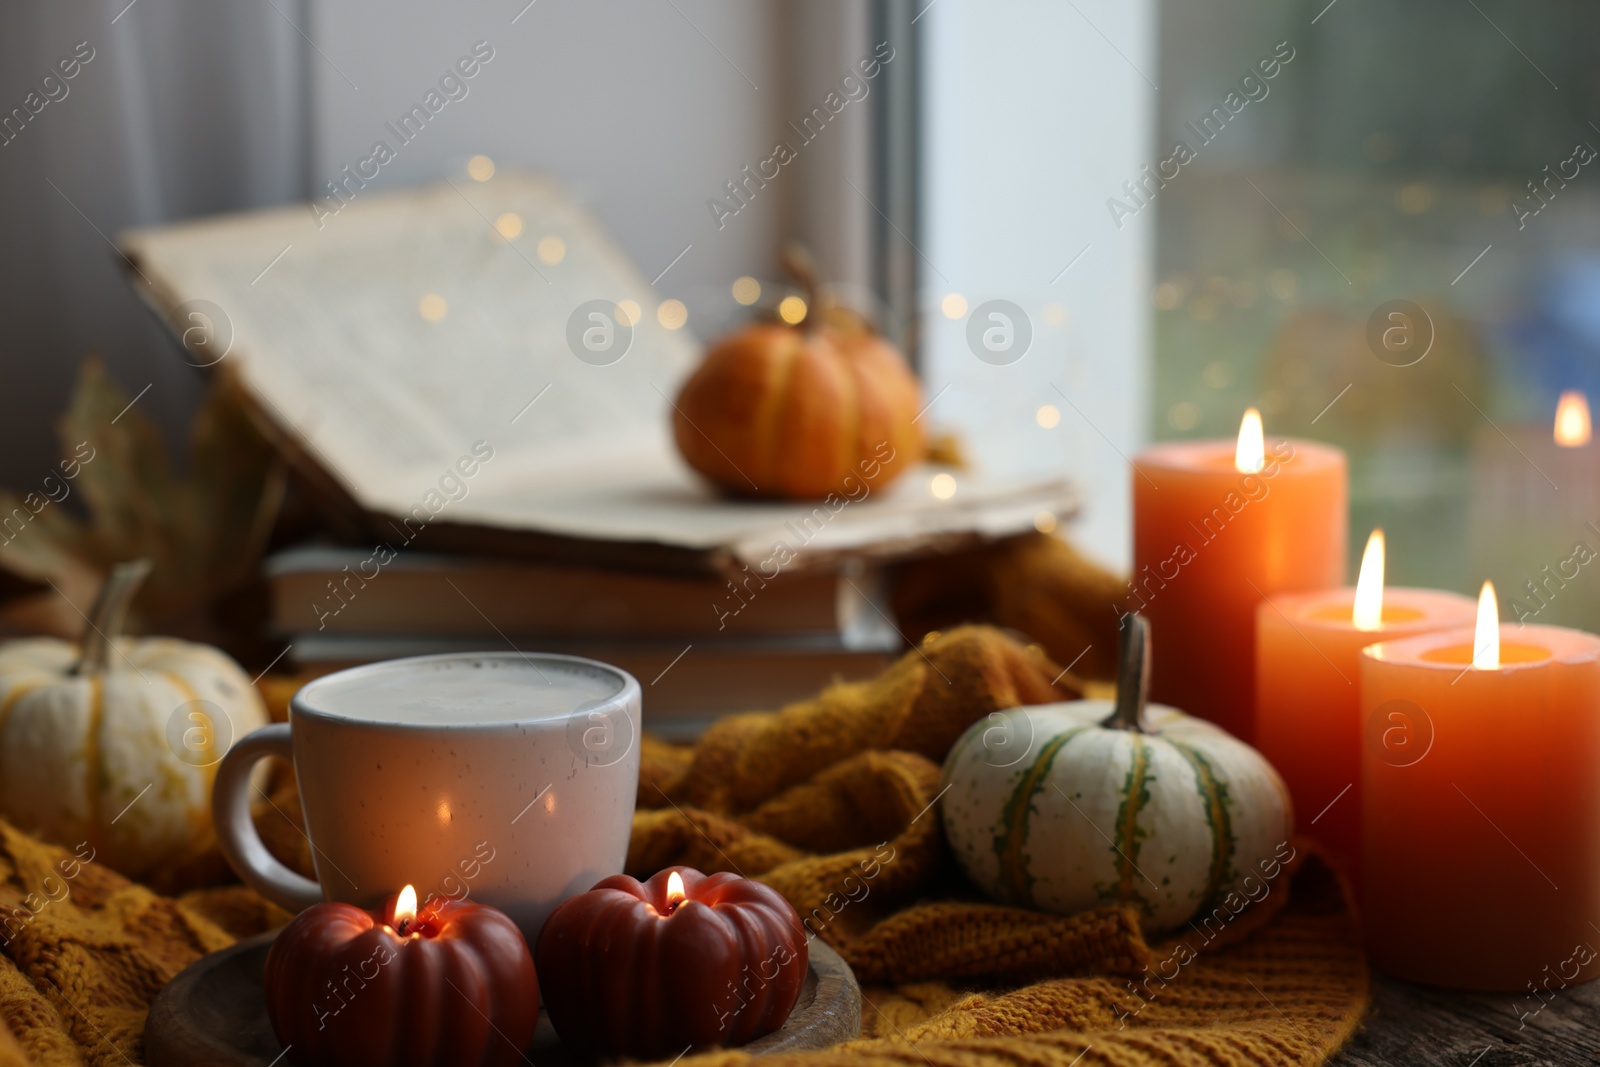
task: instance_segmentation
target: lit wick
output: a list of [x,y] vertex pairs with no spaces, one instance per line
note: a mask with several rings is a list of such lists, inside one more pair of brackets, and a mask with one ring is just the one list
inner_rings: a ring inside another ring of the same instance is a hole
[[686,894],[683,880],[678,871],[671,871],[669,875],[667,893],[667,914],[673,914],[678,906],[686,900]]
[[1265,468],[1265,453],[1264,430],[1260,413],[1253,407],[1244,412],[1236,445],[1235,468],[1241,473],[1258,473]]
[[1353,626],[1359,631],[1370,632],[1382,629],[1385,558],[1385,541],[1382,528],[1372,530],[1363,556],[1356,587],[1352,615]]
[[417,895],[413,886],[408,883],[398,895],[394,912],[394,920],[395,928],[399,936],[403,938],[407,936],[410,926],[415,922],[417,909]]
[[1581,391],[1569,390],[1560,395],[1555,418],[1553,434],[1555,443],[1560,447],[1573,448],[1585,446],[1591,440],[1591,423],[1589,407],[1585,396]]
[[1498,670],[1500,666],[1500,642],[1497,597],[1492,583],[1486,580],[1481,588],[1476,621],[1472,666],[1479,670]]

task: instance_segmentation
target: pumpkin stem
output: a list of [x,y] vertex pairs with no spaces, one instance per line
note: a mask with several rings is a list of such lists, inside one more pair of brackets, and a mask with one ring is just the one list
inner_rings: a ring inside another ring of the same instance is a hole
[[793,242],[785,247],[780,257],[782,267],[800,287],[807,307],[807,315],[803,322],[803,329],[807,332],[813,331],[822,319],[820,300],[820,285],[815,261],[805,247],[797,242]]
[[1112,714],[1102,725],[1141,733],[1146,732],[1143,715],[1148,696],[1150,672],[1149,641],[1149,622],[1142,616],[1135,613],[1126,615],[1122,618],[1120,630],[1120,649],[1115,708]]
[[119,635],[134,597],[151,570],[151,563],[147,558],[115,564],[101,588],[88,617],[85,631],[81,642],[82,656],[74,670],[76,674],[92,674],[105,670],[108,665],[115,638]]

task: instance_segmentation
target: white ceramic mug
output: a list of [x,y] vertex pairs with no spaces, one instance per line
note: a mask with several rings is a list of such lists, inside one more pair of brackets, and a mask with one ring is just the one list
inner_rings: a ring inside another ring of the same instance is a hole
[[[313,681],[294,694],[287,723],[260,728],[233,745],[219,767],[213,793],[213,813],[221,850],[239,876],[263,895],[294,912],[326,899],[369,907],[411,883],[422,900],[434,895],[489,904],[506,912],[533,944],[545,918],[562,900],[623,869],[638,783],[641,692],[636,679],[620,669],[578,657],[507,652],[423,656],[355,667]],[[299,876],[268,853],[250,819],[250,803],[260,797],[249,776],[256,762],[270,754],[293,760],[318,881]]]

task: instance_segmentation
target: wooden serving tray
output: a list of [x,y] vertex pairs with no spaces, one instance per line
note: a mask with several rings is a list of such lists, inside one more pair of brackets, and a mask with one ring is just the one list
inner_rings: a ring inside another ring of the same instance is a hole
[[[146,1060],[153,1067],[273,1067],[284,1053],[273,1032],[266,1011],[262,980],[267,953],[277,932],[273,930],[206,956],[179,973],[159,994],[148,1015],[144,1039]],[[810,940],[808,975],[794,1010],[782,1029],[743,1047],[742,1051],[757,1055],[820,1049],[860,1036],[861,992],[849,965],[820,939]],[[544,1011],[529,1053],[536,1055],[540,1067],[573,1067],[588,1062],[564,1051]]]

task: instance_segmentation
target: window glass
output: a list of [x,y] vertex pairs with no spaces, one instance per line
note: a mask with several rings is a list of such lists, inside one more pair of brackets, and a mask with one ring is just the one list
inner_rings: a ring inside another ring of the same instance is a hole
[[1380,4],[1364,0],[1320,0],[1268,5],[1231,1],[1160,4],[1156,162],[1168,180],[1124,197],[1130,212],[1157,208],[1156,270],[1150,297],[1155,324],[1151,427],[1157,439],[1232,435],[1246,406],[1259,405],[1270,433],[1325,439],[1349,450],[1352,478],[1352,572],[1370,527],[1382,525],[1388,536],[1391,584],[1435,585],[1472,592],[1483,578],[1494,578],[1508,619],[1600,626],[1600,480],[1596,446],[1558,448],[1551,437],[1558,399],[1565,389],[1600,398],[1600,70],[1593,61],[1600,6],[1574,2],[1518,5],[1496,0]]

